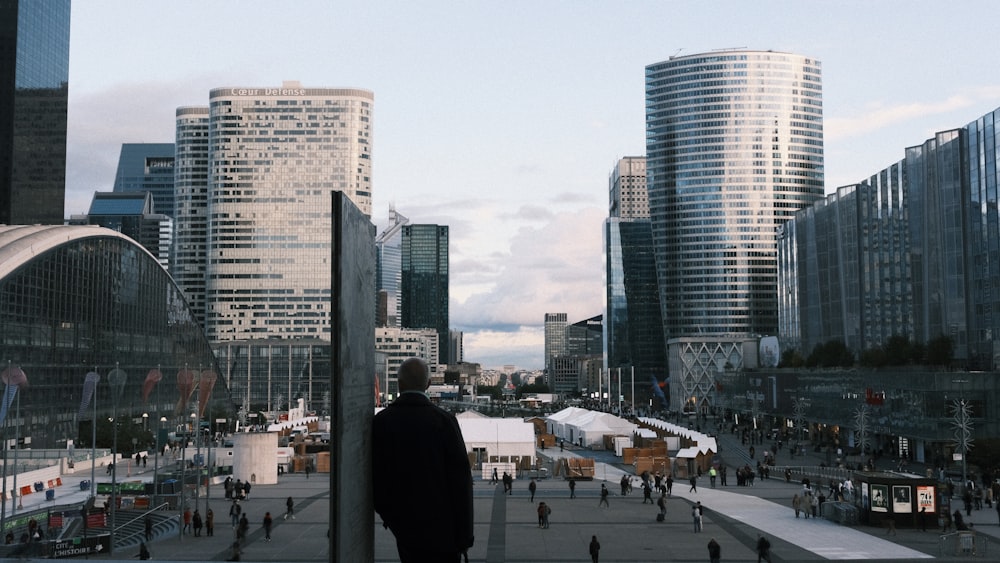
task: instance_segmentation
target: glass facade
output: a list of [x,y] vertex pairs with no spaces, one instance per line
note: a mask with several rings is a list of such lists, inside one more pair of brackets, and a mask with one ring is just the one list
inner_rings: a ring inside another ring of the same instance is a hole
[[33,1],[25,0],[0,0],[0,100],[4,101],[0,108],[0,223],[62,225],[64,217],[70,22],[70,0]]
[[332,223],[331,192],[343,191],[363,213],[370,216],[371,194],[372,93],[366,90],[309,88],[288,81],[280,88],[215,88],[210,93],[208,139],[207,239],[205,273],[206,332],[212,342],[264,338],[330,338]]
[[401,245],[401,269],[400,314],[402,327],[415,329],[424,328],[434,329],[438,335],[438,363],[447,364],[449,356],[449,227],[422,223],[421,225],[403,225]]
[[544,317],[544,343],[545,363],[550,379],[552,372],[552,361],[554,357],[565,355],[568,351],[566,335],[566,328],[568,315],[565,313],[546,313]]
[[[177,374],[183,370],[219,372],[209,344],[177,287],[152,255],[132,240],[114,231],[86,226],[0,227],[0,365],[22,368],[30,384],[19,391],[19,415],[9,414],[7,424],[20,424],[20,436],[30,436],[32,448],[66,448],[68,439],[78,444],[90,442],[90,432],[80,435],[80,423],[89,425],[94,416],[93,403],[81,412],[86,374],[92,370],[102,376],[95,393],[97,420],[106,420],[116,409],[107,375],[115,368],[126,373],[124,385],[118,394],[117,413],[141,424],[143,412],[154,422],[162,416],[185,419],[194,410],[197,391],[183,397],[176,384]],[[229,418],[233,411],[228,391],[222,382],[216,384],[204,412],[213,417]],[[147,377],[157,369],[163,378],[150,388]]]
[[671,338],[687,335],[723,335],[778,334],[776,236],[778,228],[797,211],[824,196],[821,68],[818,61],[798,55],[766,51],[723,51],[673,58],[646,67],[647,178],[652,231],[665,336]]
[[183,292],[199,322],[203,327],[205,322],[205,273],[208,214],[207,200],[208,186],[208,135],[209,111],[207,107],[186,107],[177,109],[175,121],[176,131],[174,175],[175,197],[174,219],[176,228],[170,273]]
[[401,232],[404,225],[408,224],[409,219],[399,213],[391,206],[389,212],[389,225],[376,237],[376,288],[378,292],[378,303],[376,317],[376,326],[398,326],[399,320],[399,294],[401,285],[402,267]]
[[664,380],[667,372],[666,350],[655,265],[655,259],[650,220],[645,157],[626,157],[619,160],[609,178],[609,218],[606,222],[604,235],[606,266],[605,357],[607,368],[634,368],[636,377],[643,382]]
[[223,342],[215,345],[215,353],[222,371],[222,378],[231,391],[234,402],[239,405],[240,417],[244,423],[255,424],[248,415],[260,412],[287,412],[290,402],[293,407],[299,399],[304,399],[306,408],[320,415],[329,415],[331,411],[331,350],[329,341],[305,338],[292,340],[284,339],[271,339]]
[[174,183],[175,147],[173,143],[126,143],[122,145],[113,190],[115,192],[148,192],[152,194],[153,200],[152,212],[173,217],[175,212]]
[[994,130],[1000,115],[999,108],[960,128],[941,132],[922,144],[907,148],[904,159],[857,185],[841,188],[820,204],[800,212],[782,233],[780,253],[783,304],[781,337],[786,344],[807,351],[817,343],[841,338],[856,352],[881,345],[891,335],[902,335],[922,344],[944,335],[952,340],[955,360],[970,369],[996,369],[1000,364],[1000,322],[994,312],[1000,309],[1000,214],[997,163],[1000,147]]

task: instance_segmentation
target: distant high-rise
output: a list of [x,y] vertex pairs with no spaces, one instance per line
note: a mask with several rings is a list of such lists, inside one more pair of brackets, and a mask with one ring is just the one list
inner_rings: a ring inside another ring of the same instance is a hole
[[331,192],[343,191],[364,214],[370,214],[371,198],[372,92],[358,89],[306,88],[295,82],[285,82],[280,88],[232,87],[212,89],[208,107],[178,108],[175,170],[177,243],[175,277],[194,307],[202,303],[207,334],[213,342],[258,338],[330,338]]
[[37,224],[62,225],[64,218],[70,24],[70,0],[0,0],[0,100],[4,100],[0,107],[0,225]]
[[435,224],[419,224],[402,226],[401,255],[400,321],[402,327],[411,329],[432,328],[437,332],[439,341],[437,362],[446,365],[450,356],[449,317],[449,227]]
[[797,211],[824,196],[822,95],[820,62],[800,55],[767,51],[721,51],[673,58],[646,67],[646,107],[647,169],[651,222],[665,335],[669,339],[683,336],[776,334],[778,328],[776,230]]
[[174,181],[175,147],[174,143],[124,143],[121,149],[113,191],[129,193],[136,192],[148,192],[152,194],[153,206],[152,212],[173,217],[175,212],[174,207]]
[[550,380],[552,375],[552,361],[554,357],[562,356],[568,353],[567,347],[566,330],[568,314],[564,313],[546,313],[544,316],[544,356],[545,366],[549,373]]
[[173,230],[172,218],[164,214],[154,213],[152,194],[148,192],[123,193],[119,192],[95,192],[89,211],[86,215],[73,215],[68,222],[73,225],[99,225],[125,234],[141,245],[153,255],[164,269],[169,269],[169,264]]
[[665,378],[667,370],[666,352],[649,216],[645,157],[625,157],[619,161],[609,177],[609,217],[606,222],[604,236],[606,263],[606,314],[604,323],[607,368],[633,368],[638,379],[645,382],[654,377],[659,381]]
[[377,300],[376,326],[398,326],[399,318],[399,294],[401,283],[401,272],[402,262],[401,251],[402,229],[410,220],[396,211],[394,207],[389,208],[389,225],[376,237],[376,290],[378,291]]

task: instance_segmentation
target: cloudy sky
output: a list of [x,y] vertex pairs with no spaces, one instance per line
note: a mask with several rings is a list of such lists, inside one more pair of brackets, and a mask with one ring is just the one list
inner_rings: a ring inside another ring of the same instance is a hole
[[93,192],[110,190],[122,142],[173,142],[174,109],[187,105],[206,105],[210,88],[229,86],[279,87],[283,80],[297,80],[307,87],[359,87],[374,91],[374,222],[385,225],[390,204],[414,223],[447,224],[451,233],[451,325],[465,332],[465,357],[488,368],[508,364],[537,369],[543,365],[543,317],[546,312],[567,312],[571,323],[603,312],[602,222],[607,214],[607,178],[618,157],[644,154],[644,66],[672,57],[729,48],[789,51],[820,59],[823,67],[827,190],[858,181],[902,158],[904,146],[917,145],[937,131],[961,126],[1000,105],[1000,71],[994,22],[1000,9],[991,1],[862,1],[852,2],[634,1],[624,2],[512,0],[485,2],[299,0],[292,2],[250,1],[76,0],[72,11],[67,215],[86,212]]

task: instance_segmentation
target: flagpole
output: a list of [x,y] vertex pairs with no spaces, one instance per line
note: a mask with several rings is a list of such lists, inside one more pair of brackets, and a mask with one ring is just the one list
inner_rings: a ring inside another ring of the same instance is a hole
[[[5,415],[3,422],[3,464],[2,491],[0,491],[0,532],[5,531],[6,515],[6,501],[4,495],[6,494],[7,488],[7,419]],[[8,360],[8,364],[7,373],[10,374],[11,360]],[[7,390],[5,385],[3,399],[4,402]],[[9,386],[9,377],[7,384]]]
[[[91,478],[89,487],[90,493],[90,498],[95,498],[96,480],[96,436],[97,414],[97,404],[99,387],[95,382],[93,393],[93,406],[92,429],[92,452],[91,457],[92,461],[91,474]],[[95,364],[93,373],[97,374],[97,367]]]

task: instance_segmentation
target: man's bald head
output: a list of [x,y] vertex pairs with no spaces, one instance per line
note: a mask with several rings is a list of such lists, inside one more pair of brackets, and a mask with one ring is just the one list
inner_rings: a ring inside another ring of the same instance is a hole
[[398,388],[400,392],[409,391],[417,391],[424,392],[429,386],[430,381],[428,366],[424,361],[418,358],[409,358],[400,365],[398,372]]

